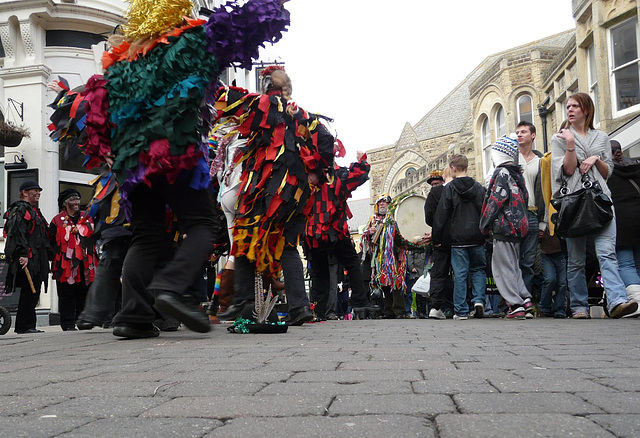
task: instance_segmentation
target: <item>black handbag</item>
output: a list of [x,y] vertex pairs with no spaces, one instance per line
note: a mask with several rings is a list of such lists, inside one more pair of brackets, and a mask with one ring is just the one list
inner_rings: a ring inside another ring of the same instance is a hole
[[582,188],[572,193],[568,193],[567,181],[562,170],[563,180],[557,197],[551,200],[551,205],[558,211],[550,217],[555,226],[555,233],[564,238],[579,237],[597,233],[603,229],[614,217],[612,200],[605,194],[597,181],[592,181],[587,172],[582,175]]

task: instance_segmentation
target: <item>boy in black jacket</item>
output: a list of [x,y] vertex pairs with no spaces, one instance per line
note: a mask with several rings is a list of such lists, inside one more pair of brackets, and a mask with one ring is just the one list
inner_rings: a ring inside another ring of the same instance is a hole
[[466,300],[467,292],[467,277],[471,275],[474,312],[475,318],[481,318],[484,314],[484,305],[486,289],[485,257],[484,244],[485,238],[480,231],[479,226],[481,209],[484,196],[484,188],[472,178],[467,176],[468,159],[465,155],[456,154],[451,157],[449,164],[452,175],[455,179],[445,186],[435,215],[432,233],[432,240],[435,246],[442,243],[446,223],[450,220],[451,240],[451,262],[454,273],[454,319],[463,320],[469,319],[469,307]]
[[525,305],[531,302],[531,295],[524,283],[519,263],[520,242],[529,230],[527,214],[528,196],[521,167],[515,164],[518,155],[518,141],[506,136],[502,136],[491,146],[491,158],[496,168],[490,182],[482,208],[482,215],[480,227],[483,233],[488,234],[493,231],[493,242],[492,271],[496,284],[501,295],[509,305],[507,319],[525,319]]

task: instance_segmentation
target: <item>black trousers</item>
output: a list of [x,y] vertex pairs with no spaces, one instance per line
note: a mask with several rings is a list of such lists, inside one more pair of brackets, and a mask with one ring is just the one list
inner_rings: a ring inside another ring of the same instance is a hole
[[[305,306],[309,306],[309,299],[305,289],[303,268],[301,259],[296,247],[287,246],[284,249],[280,260],[283,271],[286,297],[289,311],[295,309]],[[255,265],[245,256],[235,257],[234,267],[235,271],[234,280],[234,295],[233,304],[237,304],[245,300],[254,300],[255,294]]]
[[121,300],[122,288],[120,278],[124,261],[129,245],[129,238],[117,238],[106,243],[103,247],[103,251],[96,269],[93,283],[90,285],[84,309],[78,318],[92,323],[95,325],[101,326],[112,318],[119,308],[119,300]]
[[63,330],[75,329],[75,323],[84,308],[84,307],[89,286],[82,281],[77,283],[71,284],[64,282],[56,281],[58,298],[58,303],[60,318],[60,324]]
[[[114,324],[125,323],[151,323],[160,315],[154,310],[155,291],[168,291],[184,295],[190,294],[189,288],[202,273],[203,263],[212,251],[214,242],[214,228],[218,225],[210,193],[206,190],[196,190],[189,187],[188,180],[179,180],[171,185],[164,178],[153,181],[152,188],[140,183],[129,195],[132,208],[131,219],[132,240],[123,264],[122,279],[122,310],[114,317]],[[155,271],[171,252],[170,242],[166,237],[166,228],[165,221],[167,204],[177,218],[181,233],[187,234],[172,257],[161,270]]]
[[349,278],[349,282],[352,288],[351,301],[352,307],[357,307],[364,306],[368,301],[368,280],[366,290],[365,287],[365,281],[359,258],[351,241],[346,239],[342,239],[335,242],[323,242],[319,248],[314,248],[309,250],[309,261],[317,279],[317,288],[319,297],[327,297],[330,292],[330,272],[329,255],[333,255],[346,271]]
[[22,269],[18,269],[15,280],[16,289],[14,293],[20,292],[17,312],[14,326],[16,332],[23,332],[27,330],[36,328],[37,317],[35,309],[39,301],[40,295],[40,288],[42,281],[40,278],[32,277],[36,292],[35,294],[32,292],[26,276]]
[[451,251],[450,247],[443,248],[441,247],[435,247],[433,253],[433,265],[430,271],[431,280],[430,287],[430,291],[431,307],[439,310],[453,308],[453,288],[451,282],[451,277],[450,273],[451,265]]

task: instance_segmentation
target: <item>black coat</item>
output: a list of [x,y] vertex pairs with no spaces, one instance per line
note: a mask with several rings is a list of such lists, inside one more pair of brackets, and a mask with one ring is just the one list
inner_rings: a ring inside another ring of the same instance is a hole
[[[425,220],[427,224],[432,227],[434,226],[434,222],[435,216],[445,185],[440,185],[432,188],[429,192],[424,206],[425,214]],[[446,220],[440,237],[441,241],[433,242],[444,247],[451,247],[451,239],[450,222]]]
[[640,164],[635,164],[626,166],[614,165],[614,169],[612,174],[607,183],[611,191],[611,195],[614,205],[616,218],[617,234],[617,247],[622,247],[636,245],[640,245]]
[[458,177],[445,186],[435,215],[432,233],[432,239],[436,244],[442,242],[446,222],[450,220],[451,234],[451,243],[452,247],[480,245],[484,243],[485,239],[479,228],[480,216],[485,193],[483,186],[470,177]]

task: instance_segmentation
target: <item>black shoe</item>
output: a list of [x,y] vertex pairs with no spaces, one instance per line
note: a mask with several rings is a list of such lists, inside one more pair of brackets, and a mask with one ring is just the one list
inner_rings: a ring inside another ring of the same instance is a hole
[[205,313],[200,309],[199,303],[194,297],[188,296],[184,296],[168,291],[156,291],[156,298],[155,305],[160,312],[173,317],[180,321],[188,328],[199,333],[205,333],[210,331],[210,324],[209,319]]
[[369,311],[373,312],[381,310],[379,306],[367,301],[367,302],[362,305],[358,305],[352,306],[353,310],[356,312]]
[[63,327],[62,330],[65,331],[77,331],[76,327],[74,326],[72,327]]
[[291,326],[300,326],[304,323],[313,320],[313,314],[311,311],[309,306],[303,306],[289,311],[287,323]]
[[97,325],[93,323],[85,320],[79,320],[76,322],[76,326],[77,326],[79,330],[90,330]]
[[16,334],[29,334],[42,333],[45,331],[33,328],[22,331],[15,331]]
[[232,304],[223,312],[217,314],[218,318],[222,321],[229,321],[234,320],[241,316],[246,306],[251,306],[253,309],[255,306],[255,300],[243,300],[236,304]]
[[336,321],[334,320],[339,320],[338,316],[334,313],[330,313],[326,315],[325,320],[331,320]]
[[119,323],[114,326],[112,335],[129,339],[138,339],[158,337],[160,332],[160,330],[151,323]]

